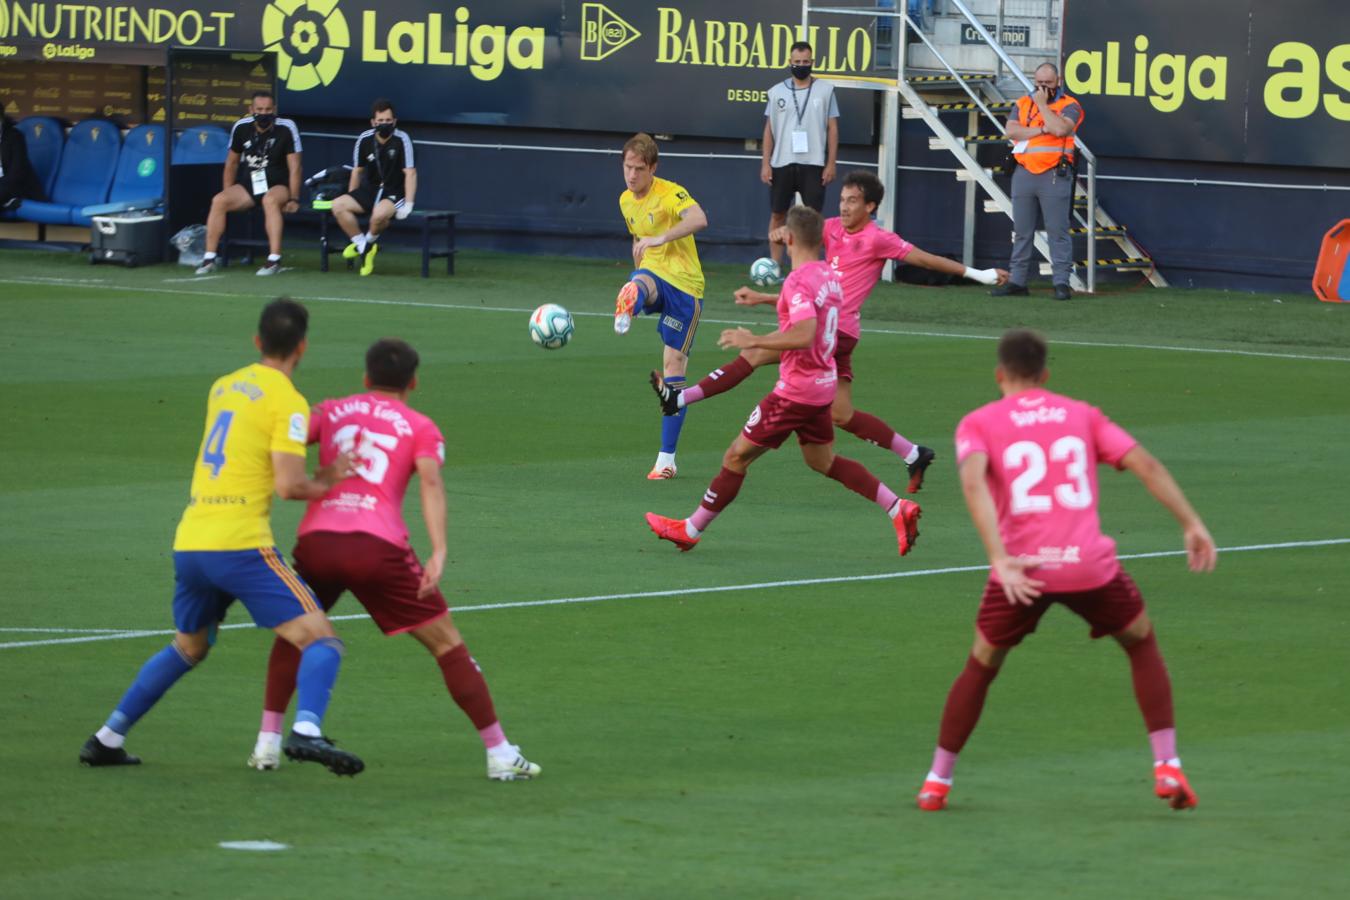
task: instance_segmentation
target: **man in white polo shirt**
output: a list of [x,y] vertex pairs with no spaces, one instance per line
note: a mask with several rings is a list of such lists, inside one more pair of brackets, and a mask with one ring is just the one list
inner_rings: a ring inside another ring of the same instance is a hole
[[[770,234],[785,224],[788,209],[793,205],[795,194],[801,193],[802,204],[822,212],[825,198],[825,186],[834,179],[838,145],[838,108],[833,85],[812,77],[813,52],[810,43],[799,41],[792,45],[790,52],[791,77],[775,85],[769,90],[762,144],[761,180],[771,188]],[[770,239],[770,256],[781,265],[785,252],[785,246]]]

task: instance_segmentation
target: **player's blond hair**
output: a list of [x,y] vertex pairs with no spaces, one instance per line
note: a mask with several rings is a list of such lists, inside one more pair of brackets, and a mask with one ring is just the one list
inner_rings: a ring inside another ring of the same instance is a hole
[[802,205],[793,206],[788,212],[786,225],[796,244],[808,248],[820,248],[823,238],[823,220],[821,214],[812,208]]
[[659,153],[656,142],[652,136],[646,133],[637,133],[625,142],[622,152],[625,159],[629,152],[636,153],[648,166],[654,166],[658,163]]

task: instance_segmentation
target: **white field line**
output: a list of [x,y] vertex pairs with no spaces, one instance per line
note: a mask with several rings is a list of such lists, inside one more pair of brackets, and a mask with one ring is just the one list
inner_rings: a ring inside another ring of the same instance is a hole
[[[971,565],[864,575],[840,576],[640,592],[619,593],[539,600],[513,601],[457,607],[453,608],[454,613],[589,603],[613,600],[642,599],[845,583],[864,582],[985,571],[989,567],[985,564]],[[110,630],[74,637],[0,643],[0,650],[27,647],[61,645],[152,636],[172,636],[174,630]],[[1350,544],[1350,538],[1245,545],[1218,549],[1220,553],[1229,553],[1333,546]],[[1171,550],[1122,555],[1118,559],[1130,560],[1185,556],[1185,550]],[[332,621],[367,620],[365,613],[331,616]],[[220,630],[232,630],[258,627],[251,622],[223,625]],[[0,631],[12,630],[37,631],[43,629],[0,629]],[[63,633],[64,629],[46,629]]]
[[[1057,345],[1211,354],[1310,361],[1350,362],[1350,356],[1302,354],[1234,349],[1128,343],[1063,340],[1054,340]],[[466,304],[458,304],[397,300],[291,294],[294,299],[307,302],[323,302],[465,311],[491,312],[527,316],[533,309]],[[161,293],[212,298],[242,298],[255,302],[259,295],[251,293],[207,291],[186,291],[178,289],[99,284],[97,290],[120,291],[135,293]],[[864,327],[863,333],[915,337],[991,341],[999,340],[998,335],[988,335]],[[44,286],[63,285],[74,287],[90,287],[86,282],[31,276],[18,278],[0,278],[0,283]],[[702,318],[702,322],[721,325],[745,326],[763,324],[765,320],[733,320]],[[610,318],[609,312],[573,312],[574,317],[591,317]],[[163,281],[189,281],[198,279],[163,279]]]

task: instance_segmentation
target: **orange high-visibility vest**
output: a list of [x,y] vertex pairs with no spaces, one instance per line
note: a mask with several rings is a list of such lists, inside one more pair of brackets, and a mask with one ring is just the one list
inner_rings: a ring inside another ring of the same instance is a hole
[[[1054,168],[1065,154],[1072,160],[1075,143],[1073,134],[1061,138],[1047,133],[1030,139],[1024,152],[1014,154],[1015,160],[1033,174],[1039,174]],[[1023,96],[1017,100],[1017,119],[1022,125],[1030,127],[1042,127],[1046,124],[1031,96]],[[1062,114],[1068,106],[1078,104],[1076,99],[1063,93],[1059,99],[1050,104],[1050,109],[1057,114]],[[1073,124],[1075,132],[1082,123],[1083,115],[1080,104],[1079,120]]]

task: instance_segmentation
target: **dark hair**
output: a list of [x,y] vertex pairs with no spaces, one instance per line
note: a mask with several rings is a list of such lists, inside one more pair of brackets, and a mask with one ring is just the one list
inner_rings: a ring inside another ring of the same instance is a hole
[[865,203],[869,203],[878,208],[885,195],[885,189],[878,176],[870,172],[862,170],[852,170],[844,178],[842,186],[847,187],[854,187],[862,192]]
[[625,158],[630,152],[635,153],[650,166],[656,165],[659,159],[659,151],[655,140],[648,133],[638,133],[626,141],[622,149],[622,154]]
[[411,384],[419,364],[419,356],[415,349],[405,341],[394,338],[382,338],[371,345],[366,354],[365,363],[367,376],[373,388],[395,391],[403,391]]
[[256,101],[259,98],[266,98],[275,101],[275,98],[272,92],[268,90],[255,90],[252,95],[252,100]]
[[379,113],[387,110],[392,114],[397,115],[395,109],[394,104],[388,98],[380,98],[373,101],[371,109],[372,118]]
[[802,50],[813,53],[812,45],[809,42],[800,40],[793,43],[790,48],[790,53]]
[[819,248],[822,242],[823,220],[821,214],[812,208],[801,205],[797,205],[788,210],[786,224],[788,229],[797,244],[810,248]]
[[264,307],[258,323],[258,335],[260,339],[262,353],[265,357],[283,359],[290,356],[305,338],[307,333],[308,311],[303,305],[289,298],[282,297],[273,301]]
[[998,362],[1008,374],[1020,380],[1037,380],[1045,370],[1048,351],[1047,341],[1039,332],[1029,329],[1013,329],[1004,333],[999,342],[998,349]]

